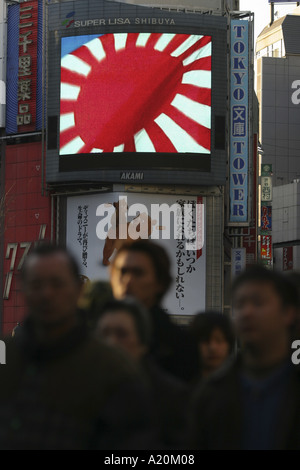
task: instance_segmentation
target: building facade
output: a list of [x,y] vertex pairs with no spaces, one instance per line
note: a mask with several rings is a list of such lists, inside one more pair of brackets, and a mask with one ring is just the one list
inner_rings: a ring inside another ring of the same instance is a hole
[[297,250],[299,239],[297,232],[298,220],[297,208],[299,203],[297,196],[297,186],[300,175],[300,51],[300,8],[298,5],[293,14],[282,17],[265,27],[258,38],[256,46],[257,70],[257,94],[260,107],[260,132],[259,137],[262,150],[262,164],[272,167],[272,173],[261,177],[266,183],[269,178],[273,187],[273,196],[270,202],[271,208],[272,231],[264,232],[265,236],[270,237],[273,250],[272,261],[277,269],[286,270],[287,266],[299,269]]
[[[17,275],[28,252],[34,244],[46,239],[64,244],[75,254],[86,280],[107,279],[108,273],[107,242],[101,231],[106,216],[108,230],[121,206],[125,209],[128,227],[147,227],[147,234],[165,246],[171,258],[174,281],[164,306],[177,322],[186,323],[195,312],[201,310],[230,310],[228,292],[231,280],[244,266],[256,260],[256,185],[257,171],[253,89],[252,17],[238,12],[238,2],[210,2],[211,9],[203,2],[202,7],[170,5],[152,8],[109,1],[86,0],[45,2],[37,0],[9,6],[6,88],[6,120],[2,132],[3,194],[7,196],[4,214],[3,255],[5,260],[2,271],[3,289],[2,330],[8,333],[24,315],[24,306]],[[190,211],[190,227],[198,242],[197,246],[184,244],[190,239],[175,237],[175,224],[186,228],[188,223],[183,210],[186,204]],[[173,208],[166,217],[162,207]],[[19,33],[19,44],[11,42]],[[128,83],[134,85],[134,90],[128,90]],[[29,50],[36,44],[35,53]],[[36,37],[32,27],[37,26]]]

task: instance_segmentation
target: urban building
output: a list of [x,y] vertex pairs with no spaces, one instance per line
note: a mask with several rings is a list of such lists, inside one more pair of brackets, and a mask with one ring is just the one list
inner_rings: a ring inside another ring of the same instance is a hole
[[[32,0],[9,3],[1,1],[4,11],[1,33],[7,46],[3,54],[1,82],[6,89],[1,124],[1,165],[3,212],[2,250],[4,261],[1,273],[3,286],[1,318],[3,333],[9,332],[24,316],[24,304],[17,278],[27,253],[35,243],[46,239],[65,244],[75,254],[85,280],[107,279],[111,253],[106,258],[105,220],[108,227],[122,210],[127,214],[126,224],[136,223],[166,248],[171,258],[174,281],[164,306],[177,322],[186,323],[197,310],[230,310],[229,287],[231,280],[245,265],[256,261],[257,247],[257,108],[253,90],[253,19],[249,12],[239,12],[238,1],[168,2],[155,6],[100,0]],[[191,228],[199,244],[187,245],[172,232],[174,224],[186,226],[184,206],[190,206]],[[162,215],[162,204],[173,210]],[[134,83],[133,91],[127,87]]]
[[[299,199],[297,195],[298,181],[300,177],[300,8],[298,5],[292,14],[287,15],[274,21],[272,17],[270,22],[259,35],[256,45],[257,73],[257,93],[259,104],[259,119],[260,129],[259,138],[261,145],[262,164],[270,167],[270,173],[262,176],[261,192],[265,191],[263,207],[261,213],[261,226],[265,225],[268,210],[272,229],[262,230],[261,248],[262,258],[264,258],[267,244],[272,248],[268,255],[267,263],[273,262],[274,267],[284,271],[287,267],[299,270],[297,247],[300,243],[297,228],[299,223],[298,210]],[[287,263],[287,252],[289,259]]]

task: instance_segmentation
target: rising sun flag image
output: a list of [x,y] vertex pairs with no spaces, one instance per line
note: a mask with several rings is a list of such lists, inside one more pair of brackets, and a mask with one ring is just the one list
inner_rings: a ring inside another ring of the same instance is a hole
[[212,36],[182,34],[140,33],[117,33],[94,36],[75,37],[62,38],[60,105],[60,155],[65,155],[118,152],[194,153],[211,154],[211,70]]

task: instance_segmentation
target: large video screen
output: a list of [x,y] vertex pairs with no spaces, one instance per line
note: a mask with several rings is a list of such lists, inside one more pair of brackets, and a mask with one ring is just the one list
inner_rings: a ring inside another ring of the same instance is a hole
[[46,180],[48,184],[107,183],[126,184],[135,181],[145,184],[220,185],[226,182],[226,157],[228,126],[228,93],[227,18],[222,16],[170,11],[103,0],[76,0],[49,4],[47,23],[47,89]]
[[159,33],[142,32],[138,33],[129,32],[61,37],[61,44],[59,151],[60,156],[79,154],[132,153],[138,152],[170,154],[196,154],[200,158],[211,153],[211,97],[212,79],[211,75],[212,37],[207,35]]

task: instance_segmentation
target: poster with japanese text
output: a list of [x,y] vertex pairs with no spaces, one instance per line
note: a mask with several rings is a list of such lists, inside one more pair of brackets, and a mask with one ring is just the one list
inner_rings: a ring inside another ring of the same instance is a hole
[[[191,315],[205,309],[206,291],[206,251],[205,228],[205,198],[194,196],[151,194],[123,193],[112,192],[107,193],[69,197],[67,203],[67,227],[66,244],[79,262],[81,274],[92,280],[109,280],[109,267],[121,243],[120,234],[122,239],[133,238],[140,233],[140,238],[148,238],[164,247],[170,257],[173,281],[170,289],[163,300],[163,306],[168,314],[183,315]],[[121,228],[118,224],[124,224]]]

